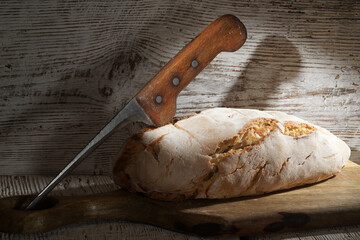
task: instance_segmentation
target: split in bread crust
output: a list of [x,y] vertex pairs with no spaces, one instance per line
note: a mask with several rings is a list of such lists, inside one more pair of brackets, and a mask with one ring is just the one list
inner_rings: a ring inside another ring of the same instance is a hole
[[211,155],[212,159],[211,162],[218,162],[216,159],[221,156],[230,152],[237,151],[242,152],[251,150],[252,146],[253,146],[259,143],[273,131],[278,128],[284,135],[295,137],[297,137],[310,134],[317,129],[316,128],[306,123],[298,123],[289,121],[284,123],[282,126],[276,119],[257,118],[246,125],[238,134],[231,139],[219,143],[218,147],[215,153]]

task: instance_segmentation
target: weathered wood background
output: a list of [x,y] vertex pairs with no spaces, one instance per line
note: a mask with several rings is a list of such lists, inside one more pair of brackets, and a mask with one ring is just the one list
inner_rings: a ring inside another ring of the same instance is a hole
[[[360,25],[360,2],[356,0],[282,1],[253,0],[203,1],[192,0],[166,1],[157,0],[127,1],[31,1],[5,0],[0,2],[0,175],[55,174],[118,112],[131,97],[150,77],[208,24],[223,14],[234,14],[242,20],[248,31],[248,39],[244,47],[234,53],[222,53],[184,90],[178,100],[178,117],[208,108],[220,106],[284,111],[296,115],[330,130],[344,140],[352,149],[352,161],[360,163]],[[63,229],[46,235],[24,237],[20,239],[91,239],[110,238],[148,239],[152,237],[168,239],[198,239],[161,230],[155,227],[122,223],[103,223]],[[138,127],[133,125],[127,129],[119,130],[75,170],[77,174],[110,175],[111,164],[127,136]],[[2,176],[0,180],[1,197],[38,192],[51,178]],[[107,176],[80,176],[69,178],[57,188],[62,191],[74,187],[76,193],[91,193],[110,190],[114,187]],[[359,226],[347,228],[273,236],[277,239],[359,239]],[[1,239],[19,239],[16,235],[0,234]],[[271,239],[261,235],[255,239]]]
[[[155,0],[133,1],[14,1],[0,2],[0,175],[55,174],[80,151],[97,132],[117,113],[138,89],[161,67],[206,26],[219,16],[229,13],[238,16],[248,28],[248,39],[244,47],[234,53],[221,53],[186,89],[178,99],[178,117],[208,108],[220,106],[284,111],[298,116],[328,129],[347,142],[352,149],[352,160],[360,164],[360,85],[360,1],[325,0],[321,1],[229,1],[165,1]],[[76,169],[75,173],[88,174],[110,174],[111,163],[131,130],[119,130],[80,166]]]

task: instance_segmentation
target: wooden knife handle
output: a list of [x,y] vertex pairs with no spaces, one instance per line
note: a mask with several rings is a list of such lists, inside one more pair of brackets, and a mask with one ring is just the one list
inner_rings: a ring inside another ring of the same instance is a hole
[[168,123],[174,117],[176,110],[176,99],[179,93],[222,51],[230,52],[238,50],[246,41],[247,34],[245,26],[239,19],[232,15],[224,15],[216,20],[207,27],[191,42],[161,69],[152,79],[148,81],[144,88],[138,92],[136,99],[154,123],[159,126]]

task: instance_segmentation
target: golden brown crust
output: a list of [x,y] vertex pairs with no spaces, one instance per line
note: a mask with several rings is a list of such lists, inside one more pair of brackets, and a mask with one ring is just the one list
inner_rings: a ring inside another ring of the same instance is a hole
[[242,152],[249,151],[255,146],[260,144],[268,136],[275,130],[280,130],[285,135],[294,137],[298,137],[311,134],[312,132],[318,130],[314,127],[306,123],[298,123],[291,121],[287,121],[283,123],[284,129],[280,129],[279,126],[280,122],[275,119],[263,118],[258,118],[247,122],[237,135],[230,139],[224,141],[219,144],[215,152],[211,155],[213,163],[219,162],[219,159],[226,157],[234,151],[234,150]]
[[303,123],[299,123],[291,121],[288,121],[284,123],[285,130],[283,134],[294,137],[298,137],[304,135],[308,135],[317,130],[315,127],[310,125],[311,124]]

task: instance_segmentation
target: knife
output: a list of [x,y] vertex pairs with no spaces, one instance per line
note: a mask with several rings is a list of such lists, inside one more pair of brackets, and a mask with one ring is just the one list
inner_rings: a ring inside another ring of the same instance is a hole
[[209,64],[221,51],[232,52],[237,50],[245,43],[247,35],[246,28],[239,19],[232,15],[224,15],[213,22],[208,26],[145,84],[125,106],[75,157],[35,198],[31,202],[25,209],[30,210],[35,209],[37,204],[66,176],[77,166],[108,137],[113,133],[116,128],[121,128],[132,122],[144,122],[145,124],[159,126],[169,123],[174,116],[176,111],[176,101],[178,94]]

